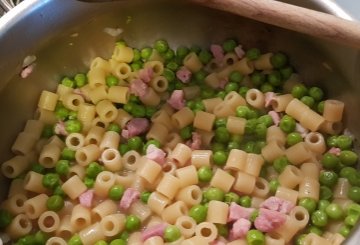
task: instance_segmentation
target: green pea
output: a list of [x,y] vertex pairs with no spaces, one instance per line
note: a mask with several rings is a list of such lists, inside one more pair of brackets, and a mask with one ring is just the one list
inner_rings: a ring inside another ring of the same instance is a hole
[[130,102],[126,103],[123,107],[123,108],[126,112],[131,113],[134,103]]
[[126,217],[125,226],[126,230],[130,232],[136,231],[136,230],[140,229],[141,225],[141,220],[135,215],[130,215]]
[[287,66],[285,67],[280,69],[280,72],[282,76],[285,81],[289,79],[293,73],[294,71],[293,67],[289,66]]
[[246,145],[243,145],[242,150],[248,153],[255,153],[255,150],[256,142],[252,141],[249,141],[244,144]]
[[199,205],[194,205],[189,211],[189,216],[193,218],[197,224],[198,224],[205,221],[206,220],[207,212],[207,208],[203,205],[197,204]]
[[329,169],[334,169],[338,167],[340,163],[340,159],[335,155],[331,153],[325,153],[322,158],[321,162],[324,167],[324,168]]
[[351,186],[347,194],[348,198],[349,198],[354,201],[356,202],[360,202],[360,187],[355,186]]
[[12,214],[8,211],[4,209],[0,209],[0,228],[6,228],[11,222],[13,218]]
[[198,178],[200,182],[210,182],[211,178],[212,180],[213,174],[212,169],[208,166],[203,166],[199,168],[197,172]]
[[[201,71],[196,72],[194,75],[196,81],[199,82],[203,82],[205,79],[207,75],[207,72],[203,70],[199,70]],[[214,95],[214,90],[213,93]]]
[[348,176],[348,181],[349,181],[351,185],[356,186],[360,186],[360,174],[359,172],[355,172],[355,173]]
[[151,57],[153,50],[151,48],[147,47],[142,49],[141,48],[140,55],[142,59],[142,60],[146,61]]
[[127,242],[129,238],[130,234],[128,233],[130,232],[124,231],[117,237]]
[[96,162],[92,162],[87,166],[86,171],[86,175],[87,177],[95,179],[98,174],[103,171],[103,167],[98,163]]
[[344,135],[339,135],[337,139],[337,143],[338,147],[342,150],[346,150],[351,148],[352,146],[352,138],[350,136]]
[[65,175],[69,172],[70,166],[70,162],[67,160],[59,160],[56,164],[55,168],[57,173],[60,175]]
[[255,136],[256,134],[257,138],[262,139],[266,138],[267,130],[267,126],[263,123],[258,123],[255,127]]
[[229,229],[227,225],[225,224],[215,224],[218,231],[218,234],[223,237],[228,237],[229,235]]
[[206,99],[213,98],[215,93],[215,92],[212,88],[206,87],[202,89],[201,92],[201,97],[202,99]]
[[304,240],[306,236],[306,234],[303,234],[296,236],[295,241],[295,245],[304,245]]
[[345,238],[349,236],[351,231],[351,227],[350,227],[346,225],[342,225],[338,231],[338,233],[345,237]]
[[324,92],[318,87],[311,87],[308,92],[311,97],[316,101],[320,101],[322,100],[324,96]]
[[230,151],[233,149],[240,149],[241,146],[239,142],[231,141],[230,141],[227,146],[227,150]]
[[109,189],[109,193],[108,194],[109,198],[115,201],[119,201],[122,197],[125,191],[125,188],[123,186],[119,185],[115,185],[113,186]]
[[143,146],[143,142],[141,138],[142,137],[136,136],[133,137],[129,139],[128,138],[128,143],[127,143],[130,149],[133,150],[138,150],[142,148]]
[[76,74],[74,78],[76,87],[79,88],[83,87],[87,82],[87,78],[85,74],[79,73],[80,74]]
[[318,103],[316,108],[319,113],[322,114],[323,114],[324,110],[325,101],[322,101]]
[[331,136],[326,139],[326,143],[328,147],[337,147],[337,136]]
[[269,74],[267,76],[267,80],[271,85],[275,87],[279,87],[283,82],[282,77],[280,72],[276,70],[273,71]]
[[226,92],[222,90],[220,91],[216,94],[216,97],[221,98],[223,100],[226,96]]
[[56,186],[53,192],[53,195],[58,195],[62,197],[65,197],[66,195],[61,186],[62,185],[57,185],[59,186]]
[[353,215],[360,216],[360,205],[355,203],[350,204],[347,208],[347,215]]
[[326,213],[330,219],[338,220],[342,218],[344,214],[344,213],[340,205],[335,203],[332,203],[328,205],[325,210]]
[[326,200],[330,200],[332,197],[332,191],[329,187],[325,186],[320,186],[320,198]]
[[256,131],[255,130],[257,123],[257,121],[254,117],[253,119],[249,119],[246,121],[245,128],[245,133],[248,134],[252,134]]
[[215,131],[215,135],[214,137],[216,142],[225,143],[227,143],[229,141],[230,137],[230,133],[228,131],[226,127],[218,127]]
[[307,88],[302,84],[298,84],[300,85],[295,85],[292,89],[291,93],[293,96],[294,97],[300,99],[306,95],[307,95]]
[[222,46],[224,51],[227,52],[231,52],[236,48],[237,44],[237,42],[233,39],[229,39],[225,40]]
[[244,76],[238,71],[232,71],[229,76],[229,82],[234,83],[239,83],[243,80]]
[[174,81],[176,77],[175,73],[170,69],[166,68],[165,68],[163,72],[163,76],[170,82]]
[[165,53],[169,48],[169,46],[166,40],[162,39],[156,41],[154,46],[155,50],[159,52],[160,53]]
[[278,52],[271,56],[270,61],[274,68],[278,68],[276,69],[283,68],[288,62],[288,58],[284,53]]
[[250,196],[242,196],[241,198],[240,196],[239,204],[244,207],[251,207],[252,200]]
[[330,205],[330,201],[324,199],[320,199],[322,200],[319,200],[317,209],[320,210],[325,211],[326,207],[329,205]]
[[45,168],[40,164],[36,163],[37,164],[33,164],[31,168],[31,172],[32,171],[42,174],[45,172]]
[[336,173],[332,171],[324,171],[322,172],[321,173],[319,179],[320,184],[324,185],[331,188],[337,183],[338,179],[338,177]]
[[204,64],[208,64],[211,60],[213,56],[212,55],[208,50],[201,50],[198,56],[199,60]]
[[229,139],[233,142],[242,143],[244,137],[242,136],[244,135],[238,134],[232,134],[231,137],[231,139]]
[[261,51],[257,48],[252,48],[248,50],[247,50],[245,54],[246,58],[251,61],[256,60],[261,56]]
[[127,152],[131,150],[129,146],[127,145],[129,144],[122,143],[124,144],[120,144],[119,147],[119,151],[121,155],[123,155]]
[[77,118],[77,112],[75,111],[70,111],[68,117],[68,119],[72,120],[76,120]]
[[262,85],[265,81],[266,76],[264,75],[266,74],[256,71],[251,74],[250,79],[255,86],[258,87]]
[[[253,150],[255,154],[261,154],[262,149],[268,144],[264,141],[260,140],[261,141],[256,141],[254,146]],[[265,169],[264,167],[263,169]]]
[[225,151],[227,149],[225,144],[217,142],[213,142],[215,143],[212,143],[211,148],[213,152],[221,151]]
[[214,187],[210,187],[212,188],[207,189],[204,193],[205,198],[209,201],[213,200],[222,201],[224,200],[225,193],[220,188]]
[[236,116],[238,117],[245,118],[247,119],[248,117],[248,113],[249,115],[250,109],[246,106],[238,106],[236,109]]
[[237,194],[233,192],[228,192],[230,193],[226,193],[224,197],[224,202],[228,204],[231,204],[232,202],[239,203],[240,199],[240,196]]
[[143,148],[143,152],[147,152],[146,151],[149,145],[151,145],[151,144],[158,148],[162,147],[161,146],[160,142],[158,140],[154,139],[152,139],[148,140],[144,145]]
[[317,210],[311,214],[311,220],[313,224],[319,227],[323,227],[327,225],[328,221],[328,217],[325,211]]
[[48,173],[43,176],[42,181],[43,186],[47,188],[53,189],[58,185],[60,184],[60,178],[58,174],[54,173]]
[[279,181],[275,179],[276,180],[271,180],[269,183],[269,189],[272,194],[275,194],[277,190],[277,189],[280,185],[280,182]]
[[315,104],[315,101],[313,97],[308,96],[304,96],[301,98],[301,102],[302,102],[306,105],[311,108],[313,108]]
[[246,96],[246,94],[250,88],[245,86],[243,86],[239,88],[239,94],[243,97],[245,98]]
[[[249,111],[247,115],[248,119],[258,119],[259,115],[259,112],[257,110],[253,109],[249,109]],[[258,123],[258,120],[255,121]]]
[[94,186],[95,182],[95,181],[94,179],[87,176],[84,178],[84,184],[85,184],[87,188],[92,188]]
[[279,126],[280,128],[280,129],[286,133],[290,133],[294,131],[296,126],[296,121],[291,117],[287,115],[285,115],[281,118]]
[[193,45],[190,47],[190,51],[195,53],[198,54],[200,53],[201,49],[202,48],[198,45]]
[[146,115],[146,111],[145,106],[136,104],[133,104],[131,111],[131,114],[135,117],[142,118],[140,117],[145,117]]
[[183,128],[180,131],[180,136],[183,140],[187,140],[191,138],[192,136],[193,129],[192,126],[187,126]]
[[141,53],[139,49],[133,48],[133,56],[134,54],[132,62],[136,62],[141,60]]
[[228,157],[228,153],[224,151],[216,151],[213,155],[213,160],[214,164],[218,165],[219,166],[224,166],[226,163]]
[[66,119],[67,118],[69,114],[69,110],[67,108],[63,107],[58,107],[57,109],[56,107],[55,114],[56,118],[62,121]]
[[232,92],[233,91],[237,91],[239,88],[239,84],[234,82],[230,82],[227,84],[226,85],[224,89],[226,93]]
[[316,234],[320,236],[323,234],[323,230],[321,228],[314,225],[309,225],[307,229],[308,234],[309,233],[313,233]]
[[218,118],[216,119],[214,124],[215,128],[222,127],[226,127],[227,122],[227,118]]
[[270,115],[264,115],[260,116],[258,119],[257,117],[257,122],[260,123],[262,123],[266,125],[266,127],[271,127],[269,126],[273,125],[273,120]]
[[131,64],[130,65],[132,71],[138,71],[142,68],[142,64],[143,65],[141,61],[137,61]]
[[22,237],[19,239],[18,240],[16,244],[17,245],[27,245],[36,244],[35,237],[32,235],[27,235],[23,237]]
[[[164,68],[164,73],[166,69],[167,69],[171,71],[175,74],[174,72],[178,70],[179,66],[176,62],[168,62],[170,63],[166,64],[166,68],[165,70]],[[174,78],[175,80],[175,77]]]
[[61,82],[61,84],[67,87],[74,88],[75,83],[74,82],[74,81],[67,77],[64,77]]
[[110,123],[107,129],[107,131],[113,131],[117,133],[120,133],[121,131],[121,127],[116,123]]
[[151,192],[147,191],[145,191],[141,193],[140,198],[141,201],[146,204],[148,203],[148,200],[151,194]]
[[95,245],[108,245],[108,243],[107,242],[103,240],[100,240],[96,242]]
[[264,234],[260,231],[258,230],[252,229],[247,232],[246,237],[247,243],[250,245],[265,245],[265,238]]
[[203,101],[196,101],[194,107],[194,111],[204,111],[205,109],[205,107],[203,103],[201,102]]
[[292,146],[298,143],[303,141],[303,139],[300,133],[298,132],[292,132],[288,134],[286,140],[288,146]]
[[145,109],[145,115],[147,118],[151,118],[157,111],[157,108],[150,106],[146,106]]
[[70,161],[75,160],[75,155],[76,151],[69,149],[71,148],[66,147],[64,148],[63,149],[61,153],[61,159],[68,160]]
[[54,211],[56,212],[61,210],[64,206],[64,199],[59,195],[53,195],[47,199],[46,205],[48,210]]
[[49,138],[55,134],[54,131],[54,125],[45,125],[42,132],[41,137],[44,138]]
[[119,83],[119,79],[113,75],[110,75],[106,76],[106,84],[108,87],[117,86]]
[[69,238],[68,245],[83,245],[82,241],[81,240],[79,235],[77,234],[73,235],[70,239]]
[[281,156],[283,157],[280,157],[274,160],[273,165],[274,169],[279,173],[282,173],[286,166],[289,165],[289,162],[286,156]]
[[356,225],[358,221],[360,216],[358,215],[357,215],[351,214],[353,215],[349,215],[345,218],[344,222],[345,224],[350,226],[352,227]]
[[82,128],[82,123],[80,121],[76,120],[69,120],[65,122],[65,128],[68,133],[76,133],[81,132]]
[[299,206],[301,206],[308,210],[309,214],[313,213],[316,209],[317,205],[316,200],[315,200],[311,198],[305,197],[307,198],[301,198],[299,201]]
[[115,239],[111,241],[109,245],[126,245],[127,244],[126,241],[125,241],[122,239]]
[[358,171],[355,168],[351,167],[343,167],[340,172],[339,175],[342,178],[347,178],[351,175],[355,174]]
[[356,164],[358,160],[358,156],[355,152],[348,150],[342,150],[339,157],[341,162],[341,163],[347,166],[352,166]]
[[164,232],[164,240],[167,242],[173,242],[177,240],[181,237],[181,232],[179,228],[177,226],[173,225],[168,225],[170,226],[167,226]]
[[38,244],[45,244],[48,239],[49,239],[49,235],[42,231],[39,231],[34,234],[34,239],[37,245]]
[[179,46],[176,51],[176,56],[182,59],[189,53],[189,49],[187,47],[183,46]]

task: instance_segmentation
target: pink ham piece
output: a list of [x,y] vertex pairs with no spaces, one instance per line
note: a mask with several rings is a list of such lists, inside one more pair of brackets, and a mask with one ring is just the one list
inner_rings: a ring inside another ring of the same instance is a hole
[[219,240],[215,240],[211,242],[210,245],[226,245],[225,241]]
[[249,219],[251,215],[254,211],[256,209],[252,208],[249,208],[243,207],[239,205],[234,202],[233,202],[230,204],[228,218],[228,222],[232,222],[237,220],[240,219]]
[[331,147],[328,152],[337,156],[339,156],[341,152],[341,149],[336,147]]
[[23,68],[20,74],[21,78],[25,79],[26,78],[32,73],[35,67],[35,63],[32,64]]
[[123,137],[126,139],[139,135],[146,132],[148,130],[149,126],[149,121],[145,118],[132,118],[126,125],[126,129],[123,129],[121,133],[122,137]]
[[155,225],[145,229],[141,234],[142,241],[146,241],[148,239],[152,237],[157,236],[163,237],[164,236],[164,232],[166,228],[168,225],[165,223],[161,223],[156,225]]
[[266,107],[270,106],[273,101],[274,101],[275,97],[275,93],[273,92],[266,92],[265,95],[265,107]]
[[168,104],[173,108],[177,110],[179,110],[185,107],[184,91],[182,90],[174,90],[170,97],[167,101]]
[[182,82],[184,83],[188,83],[190,81],[191,77],[192,74],[190,70],[189,70],[185,67],[181,67],[176,73],[177,78]]
[[186,144],[187,145],[193,150],[197,150],[201,149],[202,139],[201,140],[201,135],[199,133],[195,132],[193,132],[192,135],[192,139],[187,141]]
[[137,96],[142,97],[147,93],[148,87],[146,83],[145,83],[140,79],[135,79],[130,82],[130,84],[129,88],[131,93]]
[[54,129],[55,134],[67,136],[68,134],[68,133],[65,128],[65,123],[63,121],[59,121],[55,126]]
[[127,210],[131,205],[133,203],[137,200],[138,200],[140,196],[140,192],[137,190],[133,188],[130,188],[126,189],[120,201],[119,206],[122,210]]
[[234,223],[230,231],[230,232],[229,236],[230,240],[234,240],[244,238],[249,230],[250,230],[251,224],[252,223],[248,220],[243,218],[240,218]]
[[160,149],[153,144],[151,144],[147,147],[146,154],[146,158],[147,158],[156,162],[160,165],[162,166],[165,162],[166,153],[161,149]]
[[217,44],[213,44],[210,46],[210,50],[215,59],[216,63],[221,64],[224,58],[224,51],[222,47],[223,46],[221,46]]
[[295,206],[293,203],[287,200],[273,196],[271,197],[270,197],[260,204],[260,207],[263,208],[279,212],[284,214],[288,214]]
[[259,215],[259,216],[255,219],[254,224],[256,228],[257,229],[264,232],[270,232],[278,228],[285,223],[286,219],[286,215],[282,213],[268,209],[260,208]]
[[268,114],[272,119],[274,123],[275,126],[278,126],[280,122],[280,117],[278,113],[274,111],[269,111]]
[[222,79],[219,81],[219,88],[224,89],[225,87],[228,83],[228,78],[226,77]]
[[146,68],[142,69],[141,69],[138,74],[139,78],[145,83],[149,83],[153,77],[153,69],[149,67]]
[[242,59],[244,57],[245,53],[245,52],[242,47],[242,45],[238,45],[234,50],[236,55],[237,55],[239,59]]
[[297,123],[296,122],[296,126],[295,131],[299,133],[300,133],[300,135],[304,138],[305,138],[309,131],[308,129],[304,128],[301,124]]
[[79,196],[79,201],[82,206],[89,208],[91,208],[93,199],[94,197],[94,191],[92,190],[88,190],[86,191]]

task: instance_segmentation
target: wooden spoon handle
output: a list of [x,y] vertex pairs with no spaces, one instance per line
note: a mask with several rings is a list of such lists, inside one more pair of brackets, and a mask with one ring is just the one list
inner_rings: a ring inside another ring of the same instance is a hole
[[332,15],[296,6],[273,0],[191,0],[193,2],[216,9],[222,10],[266,23],[278,26],[287,29],[326,39],[357,48],[360,48],[360,25],[358,22],[346,20]]

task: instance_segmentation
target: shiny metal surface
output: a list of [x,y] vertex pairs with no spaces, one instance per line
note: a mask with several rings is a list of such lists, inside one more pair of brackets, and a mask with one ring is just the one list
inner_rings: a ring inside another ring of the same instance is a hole
[[[124,29],[120,38],[124,38],[129,44],[140,48],[159,38],[166,38],[174,48],[179,44],[189,45],[194,44],[207,45],[214,42],[219,42],[229,37],[236,37],[246,48],[259,47],[264,51],[285,51],[291,58],[291,62],[299,72],[304,82],[308,84],[317,84],[325,88],[328,95],[345,101],[347,105],[346,118],[348,128],[360,139],[360,113],[357,109],[360,102],[360,62],[358,50],[338,45],[229,14],[197,6],[181,1],[138,0],[89,4],[73,0],[28,0],[20,4],[0,19],[0,110],[4,120],[0,120],[1,148],[0,163],[11,157],[9,149],[18,132],[22,130],[25,120],[33,116],[41,89],[54,89],[63,75],[73,75],[77,72],[86,70],[91,59],[97,56],[108,58],[113,48],[115,39],[102,31],[106,27]],[[352,18],[348,15],[333,2],[325,0],[287,0],[286,2],[334,14],[350,19]],[[26,79],[21,79],[19,75],[23,59],[28,55],[37,55],[36,70]],[[359,244],[360,231],[350,238],[348,244]],[[7,194],[3,184],[0,194],[2,198]]]

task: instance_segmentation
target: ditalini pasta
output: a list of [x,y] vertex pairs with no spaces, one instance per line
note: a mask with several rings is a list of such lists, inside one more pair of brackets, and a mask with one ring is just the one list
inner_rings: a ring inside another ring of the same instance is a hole
[[221,44],[212,44],[209,49],[180,46],[174,51],[165,40],[156,40],[154,47],[132,48],[122,40],[117,42],[110,57],[97,57],[91,61],[88,72],[62,78],[55,92],[41,91],[34,119],[27,120],[22,131],[15,137],[10,149],[14,155],[1,164],[1,173],[11,180],[8,194],[0,205],[0,229],[16,244],[80,245],[157,244],[201,245],[214,244],[248,245],[323,244],[337,245],[344,241],[360,218],[360,173],[355,169],[359,158],[355,151],[354,138],[343,122],[346,117],[345,104],[340,100],[327,98],[319,87],[309,87],[301,82],[301,75],[296,73],[283,52],[262,52],[256,48],[245,50],[231,38]]

